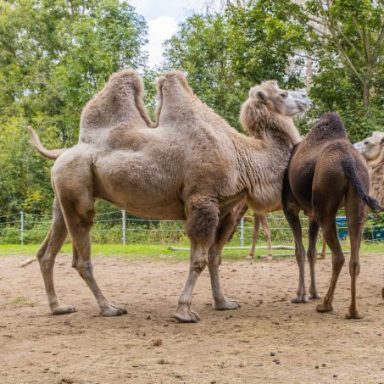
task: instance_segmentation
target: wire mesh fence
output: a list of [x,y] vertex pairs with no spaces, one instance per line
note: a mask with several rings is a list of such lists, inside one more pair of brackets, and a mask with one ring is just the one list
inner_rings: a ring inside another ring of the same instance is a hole
[[[97,215],[91,232],[92,242],[102,244],[165,244],[169,245],[176,244],[187,244],[188,240],[184,230],[184,222],[176,220],[160,220],[142,219],[131,217],[124,211],[116,209],[106,212]],[[0,244],[23,244],[40,243],[48,232],[51,222],[51,217],[20,211],[18,215],[4,217],[0,217]],[[292,245],[293,241],[291,231],[285,218],[281,213],[273,213],[268,215],[268,221],[271,231],[272,243]],[[246,215],[241,221],[238,228],[228,246],[247,246],[251,244],[253,232],[253,217]],[[374,216],[370,216],[364,230],[364,241],[384,241],[384,225],[383,220],[378,219]],[[344,216],[338,216],[337,223],[339,237],[344,239],[347,235],[347,222]],[[308,219],[304,214],[301,218],[304,238],[308,233]],[[261,242],[266,241],[262,229],[259,236]]]

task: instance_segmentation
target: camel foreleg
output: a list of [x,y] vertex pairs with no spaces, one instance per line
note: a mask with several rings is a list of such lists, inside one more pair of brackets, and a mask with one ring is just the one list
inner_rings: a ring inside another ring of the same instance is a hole
[[176,312],[174,316],[179,322],[197,322],[199,318],[198,314],[191,309],[193,290],[196,284],[198,278],[208,263],[208,252],[215,239],[216,232],[219,221],[219,210],[217,205],[212,199],[197,196],[193,196],[189,200],[187,207],[188,216],[186,225],[187,233],[191,241],[190,260],[190,265],[188,277],[183,290],[179,298]]

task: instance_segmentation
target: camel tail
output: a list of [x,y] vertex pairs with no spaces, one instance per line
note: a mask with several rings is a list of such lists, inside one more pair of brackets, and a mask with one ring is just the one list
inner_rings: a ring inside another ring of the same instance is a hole
[[30,137],[30,142],[31,144],[40,154],[49,159],[56,160],[60,155],[66,151],[66,149],[65,148],[61,149],[56,149],[50,150],[44,147],[40,140],[40,139],[37,133],[32,127],[28,126],[27,129],[29,133]]
[[352,159],[347,159],[349,160],[343,161],[343,166],[344,172],[346,176],[349,180],[353,188],[360,197],[366,204],[368,207],[374,211],[384,211],[384,208],[380,206],[377,200],[370,196],[365,192],[358,175],[355,163]]

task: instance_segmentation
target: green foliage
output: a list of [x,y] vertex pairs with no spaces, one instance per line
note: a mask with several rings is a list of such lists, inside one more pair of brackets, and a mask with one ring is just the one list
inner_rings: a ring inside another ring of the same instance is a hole
[[0,204],[4,214],[24,209],[31,211],[48,211],[52,198],[49,176],[49,169],[52,163],[42,159],[34,153],[28,144],[25,128],[29,123],[35,127],[48,147],[62,147],[74,145],[78,138],[78,129],[81,110],[85,104],[113,72],[125,67],[144,68],[147,59],[141,48],[146,42],[146,23],[126,1],[112,0],[16,0],[6,1],[0,0],[0,163],[1,173]]
[[314,74],[311,90],[311,96],[315,102],[316,108],[312,111],[312,115],[318,115],[325,111],[338,111],[344,119],[352,141],[358,141],[369,135],[374,130],[380,130],[384,125],[384,114],[382,110],[384,87],[383,77],[384,73],[384,2],[364,0],[359,1],[345,0],[335,0],[331,2],[326,2],[319,0],[308,0],[301,10],[301,19],[306,21],[306,29],[307,49],[314,59],[317,70]]
[[267,79],[278,79],[282,85],[296,86],[303,85],[299,80],[299,73],[294,71],[287,74],[286,68],[292,63],[292,58],[296,50],[302,44],[304,30],[299,24],[292,21],[291,10],[295,5],[285,1],[269,0],[265,1],[251,1],[247,7],[233,6],[226,8],[225,12],[211,15],[193,15],[180,25],[179,31],[166,44],[166,68],[183,69],[188,75],[188,80],[198,96],[229,121],[232,126],[239,127],[238,116],[241,102],[245,100],[249,89],[253,85]]

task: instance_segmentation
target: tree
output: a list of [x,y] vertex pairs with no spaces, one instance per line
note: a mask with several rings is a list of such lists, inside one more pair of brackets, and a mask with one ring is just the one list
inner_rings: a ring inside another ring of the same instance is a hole
[[308,22],[307,26],[314,32],[318,40],[317,46],[319,51],[336,57],[357,81],[361,89],[364,108],[368,109],[371,95],[374,91],[375,83],[381,79],[377,78],[383,73],[384,55],[384,1],[358,0],[311,0],[306,2],[305,7]]
[[240,105],[245,98],[250,87],[255,84],[267,79],[277,79],[282,85],[295,86],[302,86],[298,68],[292,64],[300,58],[295,54],[304,40],[304,28],[291,18],[292,8],[298,8],[295,4],[280,0],[267,0],[265,1],[251,1],[246,5],[242,2],[229,2],[223,11],[205,15],[195,14],[182,23],[179,30],[166,44],[166,68],[179,68],[187,72],[190,83],[199,96],[232,124],[238,127],[238,117]]
[[357,141],[367,136],[374,130],[381,129],[384,124],[384,114],[382,109],[384,86],[383,78],[384,72],[384,1],[357,0],[308,0],[299,11],[301,23],[306,27],[307,51],[314,61],[315,69],[310,93],[315,105],[312,114],[317,115],[326,111],[335,110],[339,112],[345,120],[351,141]]
[[51,199],[46,197],[52,193],[49,183],[49,164],[41,159],[29,148],[25,126],[30,124],[42,133],[45,143],[53,147],[69,147],[77,142],[80,114],[83,106],[102,85],[112,73],[124,67],[145,68],[146,56],[141,49],[146,42],[146,23],[126,1],[114,0],[0,0],[0,148],[3,152],[0,157],[0,167],[2,171],[0,178],[0,201],[2,212],[13,213],[23,207],[38,212],[50,209]]

